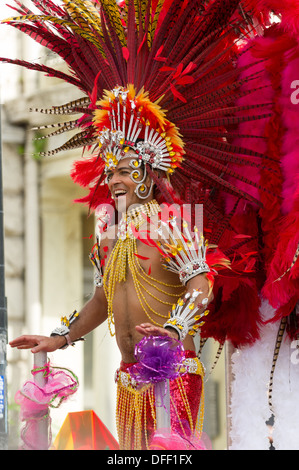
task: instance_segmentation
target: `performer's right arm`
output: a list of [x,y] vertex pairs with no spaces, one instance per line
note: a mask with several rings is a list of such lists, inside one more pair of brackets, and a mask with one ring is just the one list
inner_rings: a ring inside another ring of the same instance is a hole
[[[107,317],[107,306],[106,299],[103,287],[96,287],[93,297],[85,305],[74,322],[69,326],[69,339],[73,342],[90,332],[105,321]],[[19,349],[31,349],[31,353],[37,353],[42,351],[47,352],[51,352],[64,347],[67,343],[66,336],[62,335],[49,336],[29,335],[23,335],[13,340],[9,343],[11,347]]]

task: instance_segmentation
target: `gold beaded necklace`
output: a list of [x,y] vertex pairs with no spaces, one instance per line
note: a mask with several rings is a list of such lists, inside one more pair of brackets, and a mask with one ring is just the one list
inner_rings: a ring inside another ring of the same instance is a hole
[[[125,282],[127,278],[127,269],[129,269],[132,277],[137,297],[142,308],[151,322],[160,326],[160,324],[153,320],[151,315],[154,314],[165,319],[170,315],[164,315],[154,310],[149,304],[145,297],[143,291],[159,302],[170,306],[174,304],[183,292],[177,294],[169,293],[161,287],[182,288],[181,284],[177,285],[173,285],[165,283],[154,278],[145,272],[141,266],[137,257],[137,241],[132,232],[132,223],[136,230],[145,222],[145,217],[150,217],[157,214],[161,211],[160,207],[156,200],[153,200],[144,205],[139,206],[126,214],[119,224],[118,239],[111,253],[104,273],[103,282],[108,305],[108,324],[110,333],[113,337],[112,325],[114,325],[113,310],[113,300],[117,283]],[[174,302],[166,302],[160,299],[146,288],[142,280],[157,291],[175,298]]]

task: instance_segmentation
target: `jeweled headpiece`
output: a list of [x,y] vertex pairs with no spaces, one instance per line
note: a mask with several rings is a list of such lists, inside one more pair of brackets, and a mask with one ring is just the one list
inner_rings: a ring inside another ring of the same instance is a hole
[[147,94],[142,89],[137,95],[133,85],[129,85],[127,88],[119,87],[105,93],[106,97],[97,103],[98,108],[94,113],[94,126],[98,129],[100,153],[108,169],[115,167],[121,159],[125,158],[129,147],[137,153],[139,160],[155,169],[161,170],[171,174],[182,161],[183,149],[183,143],[175,126],[165,118],[165,114],[157,104],[150,101]]

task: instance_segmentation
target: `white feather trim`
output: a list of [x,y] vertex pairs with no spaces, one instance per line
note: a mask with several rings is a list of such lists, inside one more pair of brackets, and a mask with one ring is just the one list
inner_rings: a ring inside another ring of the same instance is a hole
[[[232,357],[232,370],[234,378],[231,389],[230,419],[231,417],[230,450],[264,450],[269,449],[269,430],[266,424],[271,415],[268,404],[268,387],[273,355],[279,323],[269,323],[261,329],[261,339],[252,346],[235,351]],[[272,399],[275,418],[273,433],[273,444],[276,450],[299,450],[299,357],[294,344],[284,335],[274,375],[274,379]],[[268,319],[273,316],[273,309],[267,302],[263,302],[261,310],[264,319]]]

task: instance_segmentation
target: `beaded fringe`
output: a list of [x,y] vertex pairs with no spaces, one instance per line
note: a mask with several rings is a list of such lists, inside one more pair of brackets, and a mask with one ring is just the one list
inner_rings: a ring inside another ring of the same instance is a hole
[[[116,421],[120,450],[140,450],[149,449],[150,434],[156,431],[156,421],[154,385],[147,385],[141,389],[137,390],[130,386],[123,386],[120,380],[117,383],[117,400]],[[192,420],[188,399],[182,379],[180,377],[175,379],[188,416],[189,424],[192,434],[200,437],[202,432],[204,413],[204,390],[202,381],[202,389],[199,412],[195,426]],[[176,410],[177,417],[180,422],[182,433],[184,433],[184,424],[179,420],[177,411]],[[151,429],[148,426],[148,419],[152,420]],[[171,402],[175,410],[177,409],[174,402],[171,397]]]
[[154,424],[154,430],[156,430],[155,403],[154,390],[154,386],[152,385],[145,387],[141,390],[135,390],[131,388],[124,387],[119,381],[117,388],[117,402],[116,421],[119,440],[119,445],[121,450],[140,450],[149,448],[147,420],[147,406],[149,403],[151,417]]

